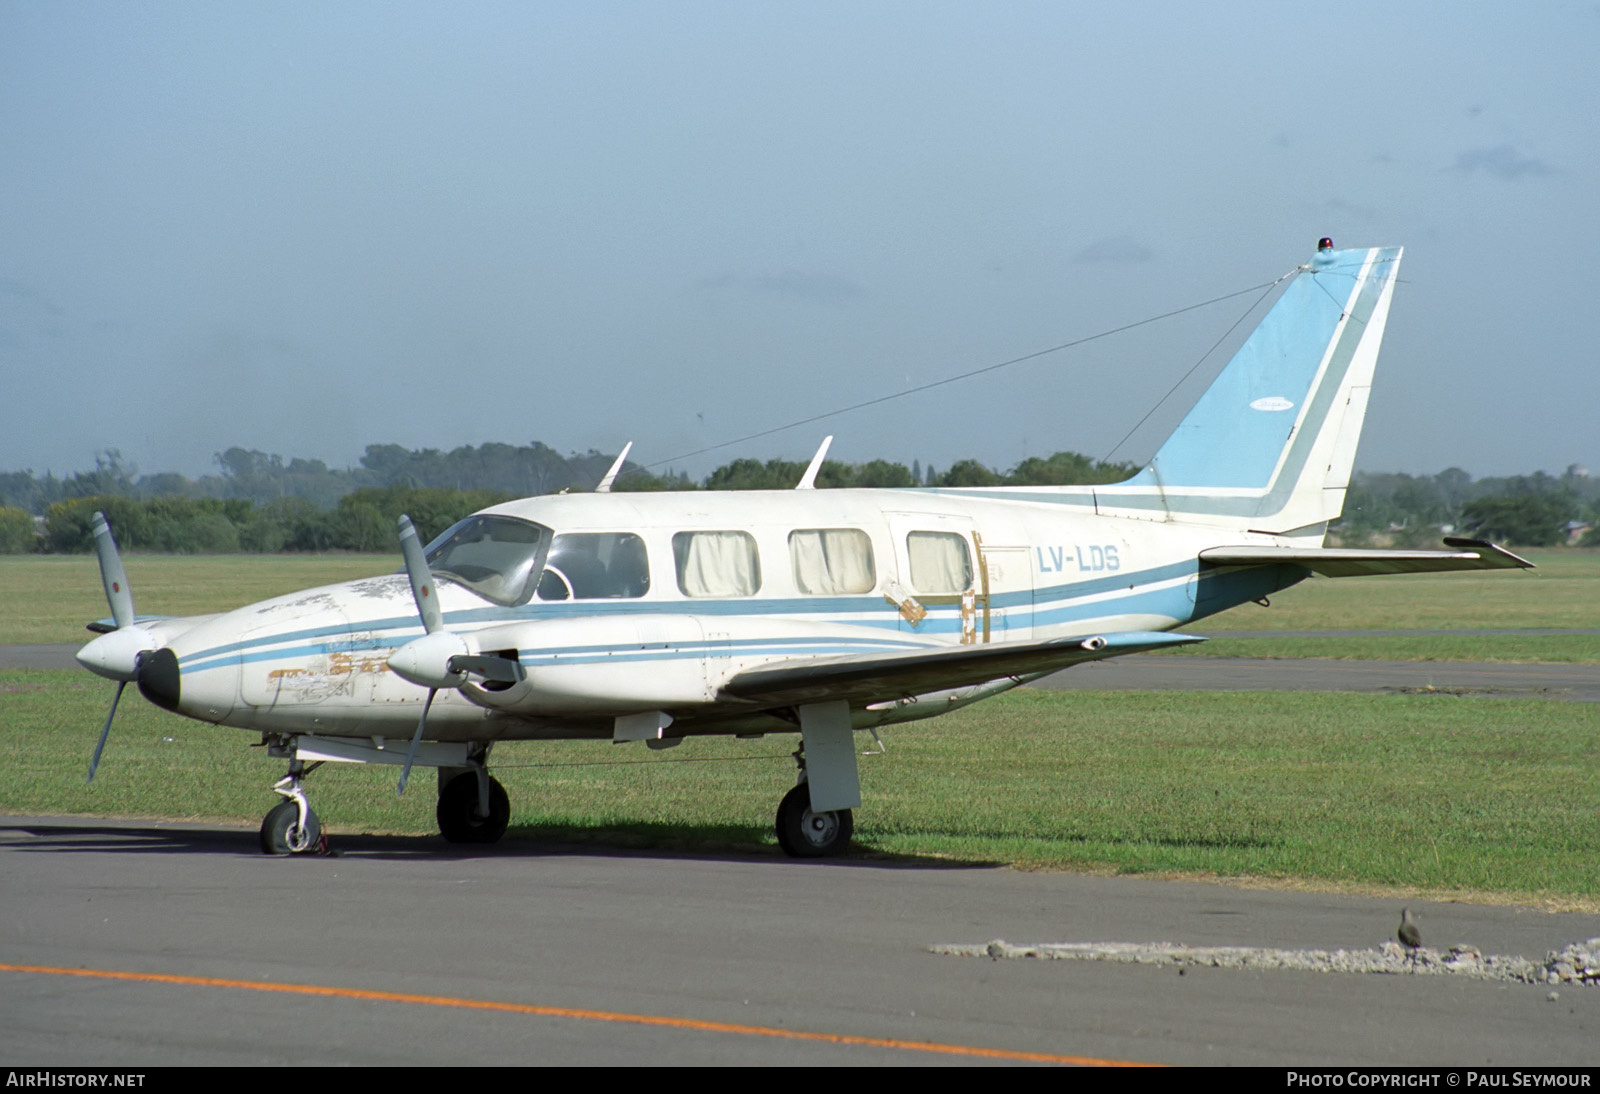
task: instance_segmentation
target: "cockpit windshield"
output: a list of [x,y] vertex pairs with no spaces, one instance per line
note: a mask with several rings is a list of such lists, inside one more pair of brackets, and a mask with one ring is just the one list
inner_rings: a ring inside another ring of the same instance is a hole
[[529,600],[552,539],[552,530],[542,525],[512,517],[478,514],[458,522],[430,543],[426,549],[426,558],[433,573],[454,579],[485,598],[502,605],[516,605]]

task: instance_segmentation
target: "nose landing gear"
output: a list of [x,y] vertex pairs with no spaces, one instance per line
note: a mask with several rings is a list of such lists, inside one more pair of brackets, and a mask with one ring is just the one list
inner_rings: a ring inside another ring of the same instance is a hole
[[267,813],[258,832],[262,851],[274,855],[326,853],[327,847],[319,820],[309,804],[303,788],[303,777],[321,763],[306,764],[297,758],[291,760],[288,774],[274,786],[273,791],[286,799]]

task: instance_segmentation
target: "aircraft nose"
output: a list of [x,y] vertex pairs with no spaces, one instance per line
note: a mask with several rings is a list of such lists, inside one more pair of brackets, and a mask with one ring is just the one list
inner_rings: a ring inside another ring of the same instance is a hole
[[167,647],[146,654],[140,661],[137,672],[138,687],[142,695],[154,704],[170,711],[178,711],[181,681],[177,656]]

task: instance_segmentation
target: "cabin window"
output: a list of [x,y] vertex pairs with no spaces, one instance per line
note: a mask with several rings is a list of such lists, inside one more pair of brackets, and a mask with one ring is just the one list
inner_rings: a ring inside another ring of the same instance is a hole
[[754,538],[742,530],[681,532],[674,535],[673,542],[678,586],[684,595],[690,597],[742,597],[755,595],[761,584],[759,556]]
[[790,553],[796,584],[803,593],[817,595],[833,595],[869,592],[877,585],[870,536],[858,529],[814,529],[793,531],[789,536]]
[[970,557],[965,537],[956,533],[914,531],[907,535],[907,544],[911,582],[916,591],[926,594],[960,594],[972,588],[972,570]]
[[551,540],[551,530],[537,523],[504,516],[479,514],[469,517],[452,526],[429,544],[424,552],[430,568],[437,575],[450,578],[490,601],[504,605],[521,604],[530,598],[534,575],[538,574]]
[[649,574],[645,547],[640,537],[631,533],[569,533],[555,536],[537,586],[538,599],[548,601],[575,599],[639,598],[649,591]]

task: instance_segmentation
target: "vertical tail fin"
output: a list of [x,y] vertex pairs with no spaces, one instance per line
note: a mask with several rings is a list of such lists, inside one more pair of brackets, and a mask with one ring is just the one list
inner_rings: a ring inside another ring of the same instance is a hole
[[1334,251],[1330,246],[1302,267],[1267,315],[1143,471],[1127,482],[1096,489],[1098,510],[1149,516],[1156,509],[1172,519],[1320,539],[1324,524],[1341,514],[1401,255],[1400,247]]

